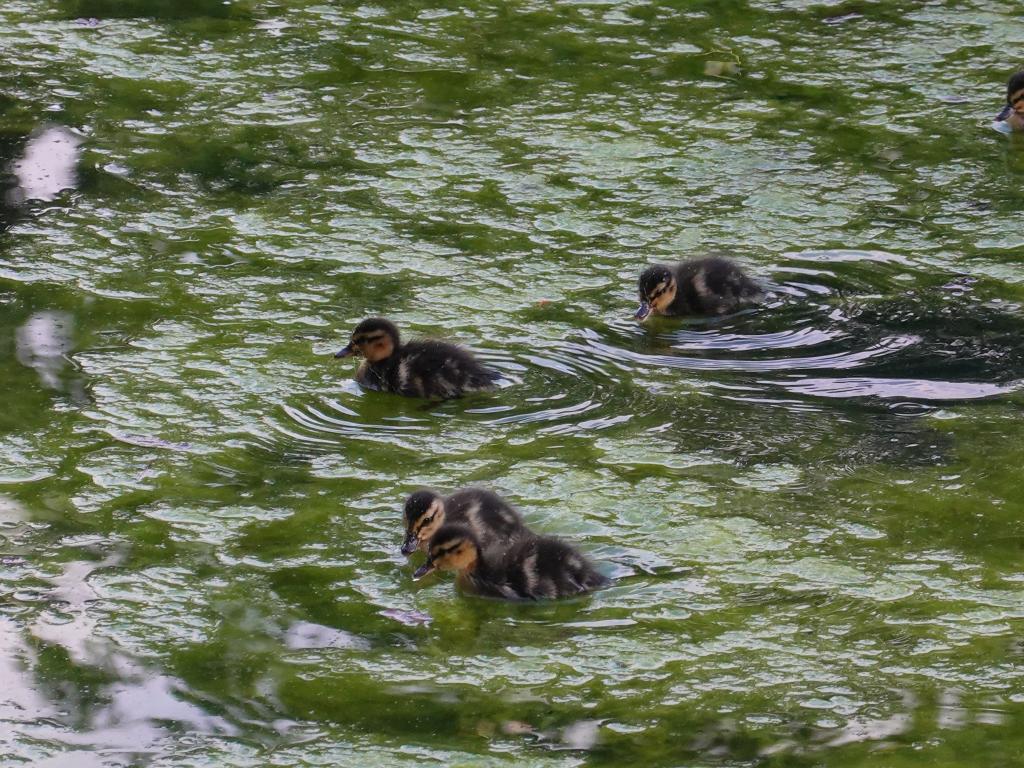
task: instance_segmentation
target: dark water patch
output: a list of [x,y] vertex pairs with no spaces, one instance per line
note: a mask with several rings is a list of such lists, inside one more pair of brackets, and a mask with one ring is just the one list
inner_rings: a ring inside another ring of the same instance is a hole
[[18,214],[17,207],[9,202],[13,197],[17,197],[18,181],[12,170],[12,166],[25,140],[25,135],[19,131],[6,131],[0,134],[0,233],[8,229]]
[[880,362],[872,368],[880,373],[912,371],[922,376],[941,375],[955,379],[971,378],[994,382],[1004,382],[1024,377],[1024,348],[1021,343],[1024,326],[1024,308],[1019,304],[1003,301],[996,303],[987,301],[956,285],[947,284],[935,293],[912,292],[894,299],[875,300],[843,308],[849,323],[860,328],[898,327],[922,340],[914,349],[896,359]]
[[478,252],[494,246],[497,235],[502,250],[523,250],[529,247],[531,241],[527,234],[495,229],[482,223],[467,222],[462,220],[446,221],[395,210],[395,223],[398,229],[409,236],[462,252]]
[[[143,120],[156,114],[179,112],[187,102],[189,91],[188,84],[183,82],[143,80],[127,77],[106,77],[89,80],[86,86],[90,97],[110,106],[111,111],[107,113],[107,119],[111,121],[109,128],[116,126],[122,121]],[[77,98],[82,99],[84,94],[79,94]]]
[[76,19],[123,19],[150,18],[160,20],[176,20],[200,18],[246,20],[252,17],[252,4],[247,0],[60,0],[67,18]]
[[[873,398],[892,401],[953,402],[1002,396],[1018,391],[1024,378],[1024,314],[1017,303],[985,298],[984,291],[975,291],[976,280],[948,275],[931,276],[930,286],[908,291],[897,289],[896,278],[906,279],[908,267],[902,260],[880,256],[879,263],[893,265],[892,270],[872,270],[869,283],[845,269],[832,285],[822,281],[823,272],[813,275],[815,282],[776,283],[786,301],[729,318],[683,322],[664,319],[648,325],[645,337],[624,322],[613,329],[628,338],[628,348],[607,343],[599,334],[590,334],[585,344],[595,356],[627,361],[633,369],[760,374],[782,373],[776,378],[745,379],[748,385],[780,387],[798,396],[837,398]],[[864,295],[865,288],[883,289],[885,293]]]
[[[290,138],[287,131],[269,126],[252,125],[238,128],[221,136],[188,132],[180,132],[162,138],[147,154],[132,159],[138,171],[148,174],[158,170],[165,175],[170,169],[189,174],[211,191],[263,194],[302,178],[302,165],[323,167],[309,160],[305,149]],[[330,161],[329,166],[338,166],[344,158]]]
[[[336,345],[336,351],[346,345],[356,325],[364,319],[371,317],[400,317],[410,306],[415,304],[417,291],[435,282],[436,278],[426,278],[421,274],[410,271],[392,270],[357,272],[346,271],[335,279],[325,280],[321,289],[325,295],[331,297],[332,322],[333,330],[330,335],[332,345]],[[335,364],[339,381],[352,376],[351,360],[339,361],[327,359],[325,365]],[[399,327],[406,341],[417,338],[420,334],[409,328]],[[321,274],[321,265],[315,265],[309,269],[315,274]]]
[[955,455],[955,440],[949,433],[916,418],[919,412],[913,410],[907,416],[894,409],[884,411],[866,417],[853,440],[844,440],[835,447],[835,460],[837,465],[849,471],[854,468],[873,465],[904,468],[925,467],[939,467],[950,463]]
[[[741,392],[739,397],[725,397],[719,390],[714,397],[699,398],[674,405],[658,399],[657,436],[648,440],[650,466],[644,469],[650,473],[667,460],[654,449],[666,442],[680,458],[719,455],[734,467],[783,466],[802,467],[810,463],[818,468],[815,472],[801,473],[797,485],[824,483],[864,466],[938,466],[951,460],[952,440],[918,419],[897,414],[885,409],[845,406],[824,410],[780,399],[757,398]],[[721,471],[716,462],[694,462],[694,468],[673,468],[669,460],[669,474],[704,475],[712,476]],[[729,401],[728,406],[722,406],[722,398]]]

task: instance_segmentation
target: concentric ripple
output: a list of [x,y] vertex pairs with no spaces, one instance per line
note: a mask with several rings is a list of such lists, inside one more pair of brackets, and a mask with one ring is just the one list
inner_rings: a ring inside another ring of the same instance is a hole
[[[926,274],[902,259],[882,253],[842,251],[799,255],[796,264],[818,263],[816,269],[784,263],[778,270],[787,276],[799,270],[801,280],[769,282],[770,298],[763,306],[720,318],[659,318],[642,326],[623,318],[570,333],[561,341],[480,352],[481,360],[506,374],[500,389],[492,394],[473,395],[455,404],[400,403],[400,416],[349,381],[341,397],[327,397],[317,404],[286,404],[279,429],[295,438],[321,447],[357,438],[423,450],[437,429],[461,420],[506,431],[530,426],[542,434],[584,433],[653,418],[666,411],[666,394],[682,381],[692,390],[740,401],[800,409],[826,399],[885,403],[904,412],[913,404],[945,404],[1011,395],[1021,389],[1024,376],[1024,318],[1011,306],[992,306],[975,294],[976,281],[959,280],[953,275]],[[908,294],[899,284],[910,278],[926,288]],[[960,329],[973,326],[985,331],[967,343]]]

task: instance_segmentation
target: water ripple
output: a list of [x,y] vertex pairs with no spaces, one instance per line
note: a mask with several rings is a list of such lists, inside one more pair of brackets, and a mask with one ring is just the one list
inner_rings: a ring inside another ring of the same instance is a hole
[[803,378],[780,384],[792,393],[830,398],[873,397],[888,399],[898,399],[955,402],[1007,395],[1021,390],[1024,385],[1024,381],[1017,381],[1002,385],[981,383],[907,379],[888,379],[865,377],[851,377],[843,379],[829,378]]
[[[659,367],[698,371],[728,371],[751,372],[787,370],[845,369],[857,368],[869,361],[895,353],[914,345],[919,339],[913,336],[895,336],[885,338],[863,350],[853,352],[833,353],[814,356],[771,359],[721,359],[680,356],[643,354],[594,341],[579,346],[580,351],[589,351],[598,356],[609,358],[625,358],[646,367]],[[723,344],[718,350],[732,351],[730,347]]]

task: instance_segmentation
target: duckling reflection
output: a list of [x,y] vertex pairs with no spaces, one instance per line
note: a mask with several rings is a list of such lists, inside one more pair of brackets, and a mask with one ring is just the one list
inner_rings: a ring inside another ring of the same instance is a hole
[[744,305],[760,302],[763,298],[763,292],[758,284],[744,274],[740,268],[730,261],[722,258],[706,258],[669,265],[656,264],[648,267],[641,274],[638,282],[640,305],[635,314],[636,319],[643,321],[651,314],[666,316],[724,314],[735,311]]
[[15,354],[17,361],[26,367],[35,370],[43,386],[48,389],[67,393],[75,404],[86,405],[90,400],[81,377],[77,375],[69,361],[68,355],[74,349],[74,317],[70,312],[43,310],[32,314],[15,332]]
[[452,570],[457,572],[457,581],[462,588],[483,596],[512,600],[535,600],[573,596],[592,591],[608,584],[608,579],[598,572],[588,559],[567,543],[550,536],[531,536],[514,543],[500,555],[490,551],[485,552],[471,529],[465,525],[449,524],[444,526],[431,538],[427,560],[413,575],[417,580],[436,570]]
[[334,358],[343,358],[354,355],[364,358],[355,375],[357,382],[370,389],[385,391],[411,397],[436,398],[444,399],[458,397],[467,392],[493,390],[499,377],[498,373],[483,366],[467,351],[449,343],[427,339],[402,344],[397,326],[388,320],[381,318],[370,318],[359,323],[353,331],[350,343],[336,354]]
[[494,546],[503,547],[512,541],[532,534],[525,525],[520,514],[500,496],[488,490],[477,488],[464,488],[445,498],[435,491],[421,490],[410,495],[405,503],[404,516],[406,527],[406,536],[401,549],[403,554],[410,555],[418,549],[427,552],[430,539],[446,523],[462,524],[472,530],[483,548],[488,549]]
[[1004,121],[1014,131],[1024,131],[1024,68],[1010,77],[1007,87],[1006,105],[996,118],[997,121]]

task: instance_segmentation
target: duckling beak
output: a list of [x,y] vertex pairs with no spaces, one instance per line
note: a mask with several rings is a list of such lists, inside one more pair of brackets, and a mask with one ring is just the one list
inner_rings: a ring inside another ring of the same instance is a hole
[[1007,104],[1000,113],[996,116],[996,121],[1005,121],[1010,115],[1013,111],[1013,105]]
[[435,570],[435,566],[432,561],[428,560],[415,571],[413,575],[413,580],[419,580]]
[[652,309],[651,305],[647,301],[642,301],[635,313],[635,318],[641,321],[645,320],[651,313]]
[[355,349],[351,343],[345,347],[336,353],[335,352],[334,358],[337,359],[345,358],[355,354]]
[[401,553],[406,556],[413,554],[418,549],[418,541],[414,534],[410,533],[407,536],[401,548]]

